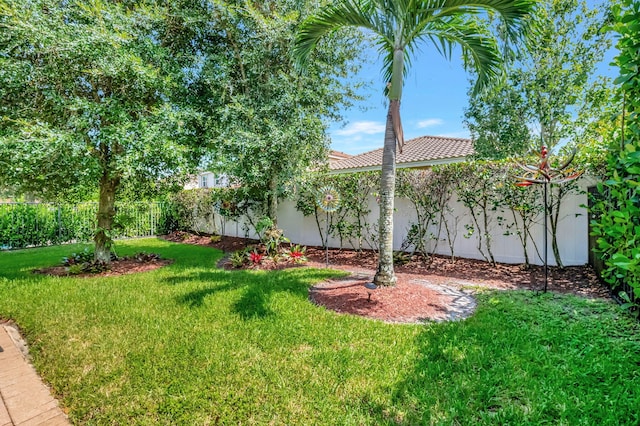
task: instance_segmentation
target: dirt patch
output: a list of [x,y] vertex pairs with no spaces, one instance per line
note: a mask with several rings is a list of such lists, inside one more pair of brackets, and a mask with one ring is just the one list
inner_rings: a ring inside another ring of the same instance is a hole
[[259,241],[249,239],[225,236],[216,241],[212,241],[211,236],[206,234],[198,235],[180,231],[176,231],[168,235],[160,236],[163,239],[174,242],[206,246],[214,247],[228,253],[243,249],[248,246],[255,246],[259,244]]
[[[474,291],[481,288],[507,290],[523,289],[541,291],[544,285],[544,267],[532,266],[526,269],[522,265],[500,264],[494,265],[478,260],[457,258],[454,263],[446,256],[433,256],[429,264],[418,256],[413,256],[406,264],[396,266],[395,271],[398,280],[396,286],[369,291],[364,285],[372,280],[377,266],[377,254],[372,251],[362,251],[329,249],[329,268],[352,272],[349,277],[320,284],[310,289],[310,299],[316,303],[334,311],[374,318],[390,322],[420,322],[426,320],[440,320],[464,318],[476,308],[471,298]],[[590,298],[610,298],[610,289],[602,284],[591,267],[587,265],[561,268],[548,267],[548,291],[559,293],[568,293]],[[219,241],[212,242],[210,236],[180,233],[165,237],[169,240],[214,247],[229,252],[242,249],[248,245],[255,246],[257,241],[223,236]],[[307,247],[306,255],[308,259],[306,266],[321,268],[326,267],[324,248],[318,247]],[[298,265],[283,262],[275,265],[271,262],[258,267],[262,269],[279,269]]]
[[317,304],[340,313],[358,315],[391,323],[419,323],[427,321],[439,321],[463,319],[471,315],[475,309],[476,303],[471,293],[463,290],[450,288],[410,279],[405,276],[399,276],[397,284],[392,287],[380,287],[373,289],[367,286],[370,281],[368,277],[357,275],[343,279],[325,282],[311,288],[309,294],[312,301]]
[[[438,284],[446,284],[457,283],[461,285],[506,289],[542,290],[544,286],[544,266],[531,266],[526,269],[521,265],[499,263],[495,265],[480,260],[457,258],[454,263],[447,256],[432,256],[432,261],[429,265],[416,255],[406,265],[397,265],[394,269],[399,278],[404,275],[411,279],[425,279]],[[558,293],[570,293],[587,297],[609,298],[610,294],[609,288],[602,284],[594,270],[588,265],[572,266],[562,268],[548,267],[548,290]],[[377,254],[366,250],[360,253],[350,250],[329,250],[329,267],[357,272],[375,271],[377,264]],[[318,265],[325,266],[324,249],[311,247],[307,249],[307,257]]]

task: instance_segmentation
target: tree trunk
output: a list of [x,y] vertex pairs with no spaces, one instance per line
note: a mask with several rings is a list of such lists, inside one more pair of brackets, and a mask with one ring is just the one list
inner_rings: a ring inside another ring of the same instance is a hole
[[399,100],[390,100],[389,108],[387,118],[383,154],[380,190],[380,199],[379,238],[379,260],[377,272],[374,278],[375,285],[390,286],[394,286],[397,280],[394,272],[393,257],[393,219],[395,188],[396,154],[396,137],[393,129],[392,116],[391,112],[395,102],[399,104]]
[[557,235],[560,210],[561,204],[563,199],[566,194],[564,185],[557,185],[558,190],[555,201],[554,196],[553,186],[551,186],[550,197],[551,197],[551,201],[549,205],[549,216],[551,228],[552,244],[552,249],[557,267],[564,268],[560,253]]
[[278,181],[276,176],[272,176],[269,182],[268,205],[268,216],[272,221],[275,227],[277,227],[277,219],[278,197],[277,189],[278,187]]
[[99,197],[99,203],[97,215],[97,230],[94,237],[95,247],[95,260],[104,262],[108,264],[111,259],[111,249],[112,243],[111,232],[113,228],[113,223],[116,212],[115,209],[115,195],[120,179],[111,177],[105,172],[100,180]]

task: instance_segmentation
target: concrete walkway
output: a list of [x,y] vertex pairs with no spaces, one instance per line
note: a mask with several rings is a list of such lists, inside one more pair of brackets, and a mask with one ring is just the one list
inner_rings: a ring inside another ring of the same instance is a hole
[[5,324],[0,324],[0,426],[32,426],[41,425],[54,426],[71,425],[66,416],[58,406],[57,402],[53,397],[25,356],[25,349],[15,328]]

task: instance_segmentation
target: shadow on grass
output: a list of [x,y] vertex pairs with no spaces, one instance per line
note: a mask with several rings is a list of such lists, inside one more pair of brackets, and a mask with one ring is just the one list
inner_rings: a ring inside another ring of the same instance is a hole
[[301,300],[308,300],[308,290],[311,285],[325,279],[336,276],[336,272],[305,268],[297,268],[288,270],[268,271],[236,271],[214,270],[179,276],[166,277],[166,282],[172,285],[178,285],[191,282],[202,282],[207,283],[206,287],[188,292],[177,297],[177,302],[193,308],[202,307],[208,297],[221,293],[238,291],[242,292],[239,299],[233,303],[232,310],[245,320],[257,318],[264,318],[276,314],[270,307],[273,295],[279,293],[286,293],[292,295]]
[[[630,370],[637,371],[637,338],[629,339],[633,332],[621,337],[613,337],[626,326],[614,309],[607,308],[606,302],[581,300],[570,296],[545,295],[525,291],[508,293],[492,292],[480,296],[483,305],[473,318],[462,321],[437,324],[427,327],[416,336],[417,355],[412,366],[394,387],[390,407],[364,400],[356,402],[358,409],[366,407],[379,424],[574,424],[578,419],[585,424],[638,424],[640,416],[637,410],[640,394]],[[609,406],[602,402],[612,399]]]

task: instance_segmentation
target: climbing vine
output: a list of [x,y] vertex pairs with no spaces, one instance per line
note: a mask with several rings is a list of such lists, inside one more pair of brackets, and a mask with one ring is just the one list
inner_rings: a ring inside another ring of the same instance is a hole
[[[516,236],[522,248],[526,267],[530,262],[531,245],[540,258],[538,243],[531,230],[542,223],[543,204],[540,188],[520,188],[515,185],[517,173],[512,163],[506,161],[462,163],[443,165],[426,170],[398,170],[397,193],[411,204],[413,213],[400,250],[420,255],[428,263],[433,253],[440,252],[437,245],[446,243],[452,260],[455,261],[455,246],[460,234],[475,241],[477,250],[486,261],[494,263],[493,240],[499,234]],[[289,195],[295,201],[296,209],[305,216],[314,218],[320,241],[325,241],[330,237],[335,239],[341,248],[360,250],[364,248],[377,248],[377,223],[371,219],[379,180],[379,172],[371,172],[334,175],[312,171],[296,181]],[[195,229],[199,221],[214,221],[218,232],[225,235],[224,226],[229,221],[244,223],[246,236],[252,227],[258,236],[265,213],[265,198],[259,194],[252,194],[241,188],[210,189],[186,191],[172,198],[171,208],[173,229]],[[328,215],[317,207],[318,190],[329,186],[340,194],[340,206]],[[562,217],[560,208],[571,188],[562,188],[562,196],[555,195],[550,205],[556,232]],[[561,265],[559,248],[555,251],[557,264]],[[456,202],[460,203],[465,208],[454,208]]]
[[[329,235],[339,239],[341,249],[346,244],[359,251],[364,247],[377,247],[377,225],[369,223],[366,219],[370,212],[369,199],[373,194],[379,182],[379,172],[365,172],[343,175],[311,174],[300,184],[295,208],[306,216],[314,216],[318,231],[322,241],[325,241],[324,229],[328,229]],[[316,191],[325,186],[330,186],[336,189],[340,195],[340,205],[337,210],[330,215],[322,215],[316,203]],[[321,224],[328,220],[329,222],[326,227]]]
[[532,234],[532,228],[534,224],[541,221],[544,213],[543,194],[542,188],[538,185],[534,185],[524,188],[513,184],[511,177],[517,175],[518,171],[514,165],[506,165],[508,178],[498,183],[500,187],[500,203],[506,207],[511,220],[504,223],[505,235],[516,235],[522,247],[525,261],[524,266],[528,268],[530,266],[529,249],[529,242],[531,241],[540,261],[542,258],[538,245]]

